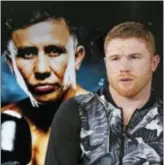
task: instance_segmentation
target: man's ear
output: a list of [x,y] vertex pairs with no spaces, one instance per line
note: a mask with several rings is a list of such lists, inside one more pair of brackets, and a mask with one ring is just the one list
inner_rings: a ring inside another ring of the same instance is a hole
[[152,70],[153,72],[156,71],[157,68],[160,61],[160,56],[158,55],[154,55],[152,58]]
[[76,70],[80,70],[79,69],[84,57],[85,57],[85,48],[84,47],[80,45],[81,46],[78,46],[76,50],[75,61],[75,66]]

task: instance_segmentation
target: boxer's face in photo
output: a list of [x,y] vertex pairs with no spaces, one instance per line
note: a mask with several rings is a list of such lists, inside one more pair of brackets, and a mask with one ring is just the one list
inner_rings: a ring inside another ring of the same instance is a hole
[[22,75],[25,81],[28,88],[36,100],[42,102],[50,102],[54,101],[60,97],[64,93],[63,86],[63,79],[68,60],[69,53],[66,47],[69,39],[70,35],[68,28],[64,22],[59,20],[51,20],[35,24],[25,28],[19,29],[13,32],[12,39],[17,49],[16,62],[18,69]]

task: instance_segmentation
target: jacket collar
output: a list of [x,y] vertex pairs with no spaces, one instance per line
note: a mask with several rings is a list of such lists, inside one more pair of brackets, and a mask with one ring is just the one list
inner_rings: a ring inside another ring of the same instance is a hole
[[[104,89],[100,89],[98,92],[98,95],[101,95],[99,96],[104,95],[105,97],[105,99],[116,107],[120,109],[121,109],[121,108],[117,106],[112,97],[110,92],[109,92],[108,88],[102,88]],[[147,109],[148,108],[152,106],[156,99],[156,96],[154,91],[153,90],[152,88],[151,94],[149,99],[142,108],[138,109],[139,110]]]

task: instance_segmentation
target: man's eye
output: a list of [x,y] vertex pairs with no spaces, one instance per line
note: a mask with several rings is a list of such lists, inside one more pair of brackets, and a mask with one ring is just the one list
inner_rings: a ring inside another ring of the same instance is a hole
[[136,56],[132,56],[129,58],[134,59],[139,59],[141,57]]
[[118,57],[114,57],[116,58],[112,58],[112,61],[115,61],[119,59]]
[[30,59],[36,56],[37,54],[37,49],[32,47],[26,47],[24,48],[19,48],[18,51],[18,57],[20,57],[26,59]]
[[33,58],[35,55],[34,54],[29,52],[29,53],[24,54],[23,57],[27,59]]
[[66,51],[64,48],[55,46],[53,45],[49,45],[51,46],[46,46],[45,49],[45,53],[49,55],[48,56],[52,57],[56,57],[63,53],[67,52]]
[[107,61],[112,61],[110,62],[114,61],[118,61],[119,59],[119,57],[115,56],[110,56],[112,57],[107,57]]
[[60,55],[60,53],[55,49],[52,50],[48,52],[47,52],[49,56],[55,57]]
[[18,56],[19,57],[26,59],[30,59],[35,57],[36,55],[36,54],[28,52],[29,53],[25,52],[27,53],[19,53]]
[[116,61],[119,60],[119,57],[112,57],[108,60],[112,61]]

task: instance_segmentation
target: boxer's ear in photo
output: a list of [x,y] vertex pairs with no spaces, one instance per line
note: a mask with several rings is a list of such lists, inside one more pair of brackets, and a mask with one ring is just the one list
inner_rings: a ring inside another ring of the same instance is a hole
[[75,58],[75,66],[76,70],[80,70],[79,69],[83,60],[85,56],[85,48],[84,47],[80,45],[81,46],[77,46]]

